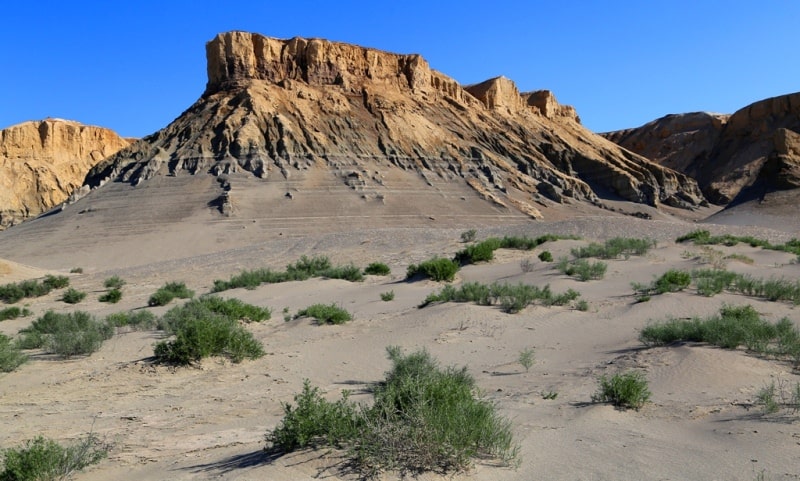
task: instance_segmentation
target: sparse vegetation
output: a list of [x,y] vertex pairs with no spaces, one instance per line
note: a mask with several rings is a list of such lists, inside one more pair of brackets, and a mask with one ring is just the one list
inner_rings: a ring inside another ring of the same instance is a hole
[[475,282],[467,282],[457,288],[450,285],[444,287],[441,291],[430,294],[419,307],[424,307],[432,303],[441,302],[473,302],[480,305],[499,305],[504,312],[511,313],[516,313],[537,301],[546,306],[557,305],[565,305],[581,296],[578,292],[571,289],[561,294],[553,294],[549,287],[540,288],[536,286],[521,283],[516,285],[495,283],[488,285]]
[[701,229],[690,232],[675,239],[678,243],[690,241],[697,245],[704,245],[713,244],[730,246],[734,246],[740,243],[748,244],[752,247],[760,247],[764,249],[782,251],[791,253],[800,256],[800,239],[793,239],[783,244],[773,244],[766,240],[757,238],[750,236],[735,236],[727,234],[716,236],[712,236],[708,230]]
[[380,294],[380,297],[382,301],[387,302],[392,301],[395,297],[394,290],[390,291],[384,292]]
[[603,278],[607,269],[607,264],[601,261],[590,262],[585,259],[581,258],[574,260],[570,260],[565,257],[561,257],[555,268],[567,276],[575,277],[582,281],[596,280]]
[[104,287],[108,289],[121,289],[127,282],[115,275],[109,278],[104,281]]
[[672,292],[676,292],[686,289],[691,283],[692,279],[692,275],[688,272],[674,269],[670,269],[648,285],[637,283],[632,283],[633,288],[641,302],[642,297],[648,299],[653,295],[658,295]]
[[334,304],[327,305],[323,304],[315,304],[313,305],[301,310],[297,313],[296,317],[302,317],[306,316],[314,318],[318,324],[342,324],[351,320],[352,320],[352,315],[344,309]]
[[632,255],[640,256],[645,254],[652,248],[656,246],[656,242],[650,239],[628,238],[617,237],[607,240],[604,244],[590,243],[588,246],[572,249],[571,253],[576,258],[581,259],[590,257],[604,259],[615,259],[621,257],[628,258]]
[[169,282],[159,289],[149,298],[148,303],[149,306],[164,306],[176,298],[185,299],[192,298],[194,295],[194,291],[188,289],[184,282]]
[[108,446],[103,445],[96,436],[90,434],[70,446],[64,446],[53,440],[40,436],[28,441],[21,447],[7,449],[2,452],[2,471],[0,471],[0,481],[63,481],[71,478],[72,474],[83,469],[88,466],[98,463],[107,456]]
[[0,321],[15,319],[21,317],[25,317],[31,315],[32,313],[29,309],[25,308],[21,308],[14,306],[2,309],[0,309]]
[[53,311],[49,311],[41,317],[32,322],[31,326],[20,331],[21,336],[17,341],[17,346],[23,349],[43,348],[47,352],[54,353],[66,359],[78,355],[88,355],[100,349],[102,343],[113,335],[113,327],[97,320],[88,313],[80,311],[69,313],[57,313]]
[[79,267],[75,267],[70,270],[71,275],[72,274],[82,274],[83,272],[83,268]]
[[237,363],[247,359],[255,359],[264,356],[263,345],[238,323],[247,316],[269,318],[269,314],[261,308],[237,302],[233,303],[212,297],[188,301],[185,305],[172,308],[159,320],[158,327],[175,338],[168,341],[161,341],[155,345],[154,354],[159,361],[186,365],[211,356],[224,356]]
[[373,390],[374,402],[368,407],[349,402],[347,392],[336,402],[327,401],[306,379],[302,392],[294,397],[296,405],[284,404],[284,418],[266,437],[269,446],[273,451],[290,452],[300,448],[329,446],[345,449],[359,471],[369,478],[385,470],[396,470],[406,474],[433,471],[445,473],[467,470],[475,458],[493,458],[508,462],[514,461],[519,453],[511,431],[511,422],[499,416],[492,403],[475,397],[475,383],[465,368],[442,368],[425,350],[406,355],[398,348],[390,347],[388,353],[393,365],[383,381]]
[[114,304],[118,302],[122,299],[122,290],[114,288],[108,291],[100,296],[99,296],[98,300],[101,302],[111,303]]
[[116,328],[128,326],[134,330],[146,330],[156,327],[156,318],[154,314],[147,310],[136,310],[138,311],[121,312],[108,315],[105,320],[107,324]]
[[800,332],[789,319],[785,318],[773,324],[761,318],[751,305],[733,306],[726,305],[721,308],[719,314],[706,319],[695,318],[691,319],[674,319],[650,324],[641,331],[639,338],[646,346],[656,346],[665,345],[680,341],[704,342],[728,349],[734,349],[741,346],[758,353],[791,358],[795,364],[800,364]]
[[387,264],[380,262],[373,262],[368,265],[364,270],[364,274],[369,275],[384,276],[388,275],[392,272],[390,268]]
[[651,395],[646,378],[640,371],[632,371],[627,373],[615,374],[610,377],[604,375],[600,377],[598,381],[599,385],[598,390],[592,397],[592,402],[610,403],[617,407],[625,409],[640,409],[649,399]]
[[520,352],[518,357],[518,361],[527,373],[533,365],[535,360],[535,350],[532,348],[526,348]]
[[235,288],[255,289],[262,284],[267,284],[306,280],[313,277],[324,277],[334,279],[343,279],[355,282],[363,280],[363,275],[360,269],[353,265],[333,267],[328,257],[322,256],[310,258],[303,255],[296,263],[287,265],[286,271],[276,271],[266,268],[251,270],[246,270],[232,277],[227,281],[215,279],[212,291],[216,293]]
[[451,282],[454,278],[456,273],[460,267],[458,263],[447,258],[434,257],[417,265],[413,264],[407,268],[407,279],[411,279],[417,276],[421,276],[429,278],[435,281],[440,281]]
[[783,279],[759,279],[746,275],[724,270],[708,269],[694,270],[692,275],[696,282],[698,293],[710,297],[725,290],[753,297],[761,298],[771,301],[790,301],[795,304],[800,304],[800,281]]
[[64,292],[61,299],[64,302],[70,304],[76,304],[82,301],[86,296],[86,292],[80,291],[73,288],[70,288]]
[[49,294],[52,290],[64,288],[69,285],[69,279],[65,276],[56,276],[48,275],[40,282],[37,280],[28,280],[17,283],[13,283],[0,285],[0,300],[7,304],[12,304],[17,302],[24,298],[31,298],[40,297]]
[[461,241],[465,243],[472,242],[475,240],[477,232],[476,229],[469,229],[469,230],[462,232],[460,236],[461,237]]
[[756,394],[756,404],[761,406],[765,414],[773,414],[778,412],[782,407],[794,413],[800,412],[800,382],[796,382],[794,385],[782,379],[778,379],[777,383],[773,380]]
[[0,334],[0,372],[11,372],[27,361],[27,358],[13,342],[11,338],[1,333]]
[[526,237],[512,237],[506,236],[501,239],[492,237],[473,245],[468,246],[464,249],[456,254],[454,260],[461,265],[465,265],[477,262],[485,262],[493,259],[494,251],[501,248],[507,249],[526,250],[531,250],[540,245],[546,242],[564,239],[578,239],[578,237],[572,236],[561,236],[549,234],[538,237],[534,239]]

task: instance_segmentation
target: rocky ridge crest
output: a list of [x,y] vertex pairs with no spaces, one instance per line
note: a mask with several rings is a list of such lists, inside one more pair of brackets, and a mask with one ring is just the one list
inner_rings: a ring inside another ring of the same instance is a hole
[[422,177],[465,182],[490,201],[541,218],[537,203],[584,201],[600,205],[605,196],[656,206],[662,203],[689,208],[705,202],[695,181],[617,146],[582,127],[573,108],[560,105],[550,91],[520,93],[513,82],[501,76],[467,88],[434,69],[419,55],[403,55],[318,39],[281,40],[243,32],[227,32],[207,43],[208,81],[204,95],[169,126],[101,163],[86,178],[92,188],[112,179],[138,184],[156,175],[207,172],[218,176],[245,171],[263,179],[289,178],[317,168],[339,172],[345,184],[357,177],[358,191],[380,191],[385,186],[364,167],[366,162],[376,162],[381,168],[416,171]]

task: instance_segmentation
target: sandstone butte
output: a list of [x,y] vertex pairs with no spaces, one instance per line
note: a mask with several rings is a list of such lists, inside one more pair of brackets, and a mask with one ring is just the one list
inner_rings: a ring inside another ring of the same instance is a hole
[[81,186],[88,171],[99,162],[128,145],[130,141],[105,128],[83,125],[76,122],[57,119],[47,119],[42,121],[31,121],[12,126],[0,131],[0,230],[40,214],[65,201],[73,191]]
[[601,134],[610,140],[653,161],[686,174],[696,179],[708,199],[718,204],[762,198],[772,192],[800,188],[800,92],[758,101],[730,115],[712,114],[701,112],[665,116],[640,127]]
[[236,205],[235,188],[231,191],[231,176],[246,174],[258,180],[308,178],[314,170],[336,172],[341,182],[363,191],[373,189],[380,198],[384,173],[396,169],[414,173],[431,182],[459,182],[469,186],[494,205],[541,219],[540,205],[583,202],[603,207],[604,199],[625,200],[655,206],[666,205],[691,209],[706,202],[694,180],[622,148],[584,128],[572,107],[560,105],[550,91],[520,92],[512,81],[501,76],[467,87],[430,68],[421,55],[402,55],[319,39],[275,39],[256,34],[236,31],[220,34],[206,44],[208,83],[200,99],[168,126],[97,164],[86,177],[87,186],[95,188],[111,180],[138,185],[157,175],[172,176],[203,173],[215,174],[220,182],[222,209]]

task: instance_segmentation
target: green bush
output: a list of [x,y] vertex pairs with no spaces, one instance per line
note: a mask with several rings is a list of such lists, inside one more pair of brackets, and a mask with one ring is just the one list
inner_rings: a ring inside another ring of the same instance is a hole
[[580,294],[572,289],[560,294],[553,294],[549,287],[540,288],[536,286],[521,283],[516,285],[495,283],[488,285],[475,282],[467,282],[456,288],[450,285],[445,286],[441,291],[430,294],[419,307],[424,307],[432,303],[441,302],[473,302],[480,305],[499,305],[504,312],[511,313],[516,313],[537,301],[546,306],[557,305],[564,305],[578,298]]
[[135,330],[145,330],[154,328],[157,324],[155,315],[151,312],[147,310],[136,310],[138,311],[120,312],[107,315],[105,320],[108,325],[115,327],[121,327],[128,326]]
[[99,299],[100,302],[105,302],[114,304],[120,301],[122,297],[122,293],[120,289],[113,288],[108,291],[100,296]]
[[44,348],[46,352],[54,353],[66,359],[78,355],[87,355],[99,350],[103,342],[113,336],[113,327],[98,321],[88,313],[80,311],[69,313],[57,313],[53,311],[49,311],[33,322],[30,327],[20,331],[21,336],[17,345],[22,349]]
[[616,374],[609,378],[605,375],[601,376],[598,381],[599,385],[598,390],[592,397],[592,402],[610,403],[618,407],[626,409],[630,408],[638,410],[649,400],[651,394],[648,388],[648,384],[646,379],[642,373],[637,371],[634,371],[622,374]]
[[21,308],[14,306],[8,308],[0,309],[0,321],[14,319],[21,317],[25,317],[31,315],[32,313],[29,309],[25,308]]
[[791,357],[797,363],[800,359],[800,332],[789,319],[783,319],[774,325],[762,319],[752,306],[732,306],[726,305],[720,309],[719,314],[706,319],[673,319],[648,325],[641,332],[639,338],[646,346],[656,346],[665,345],[680,341],[705,342],[724,348],[733,349],[742,346],[757,353]]
[[534,363],[535,359],[535,350],[532,348],[526,348],[520,352],[518,358],[518,362],[522,365],[526,372],[529,372],[530,367],[532,367]]
[[176,298],[185,299],[194,297],[194,291],[188,289],[184,282],[169,282],[159,289],[149,298],[148,303],[149,306],[164,306]]
[[65,276],[56,276],[48,275],[41,283],[36,280],[28,280],[10,284],[0,285],[0,300],[8,304],[15,303],[24,298],[31,298],[44,296],[53,290],[63,288],[69,286],[69,279]]
[[584,312],[589,310],[589,305],[587,301],[582,299],[583,300],[580,300],[576,303],[575,308],[580,311],[584,311]]
[[461,265],[465,265],[480,262],[487,262],[493,259],[493,252],[502,246],[499,238],[489,238],[479,243],[470,245],[455,255],[454,261]]
[[383,276],[390,275],[391,271],[390,267],[384,263],[378,262],[373,262],[368,265],[364,270],[364,274],[370,275]]
[[86,292],[80,291],[73,288],[70,288],[64,292],[61,300],[66,303],[71,304],[76,304],[82,301],[86,296]]
[[0,334],[0,372],[10,372],[14,370],[19,366],[27,361],[27,357],[22,353],[18,347],[13,344],[11,338],[1,333]]
[[460,267],[458,263],[449,259],[435,257],[417,265],[411,264],[407,270],[407,279],[411,279],[419,275],[430,278],[435,281],[440,281],[451,282],[454,278],[456,273]]
[[39,436],[26,442],[23,447],[6,449],[2,453],[3,461],[2,465],[3,469],[0,473],[0,481],[53,481],[70,479],[73,473],[79,471],[88,466],[98,463],[107,456],[108,447],[101,444],[96,436],[90,434],[73,445],[65,447],[53,440]]
[[539,260],[543,262],[553,262],[553,258],[552,254],[548,251],[542,251],[538,256]]
[[574,257],[579,258],[587,258],[591,257],[605,259],[615,259],[621,257],[627,258],[633,255],[641,256],[647,253],[650,249],[656,245],[655,241],[648,239],[627,238],[617,237],[607,240],[603,245],[596,243],[591,243],[587,246],[574,249],[571,252]]
[[66,276],[59,276],[47,275],[42,282],[42,284],[52,290],[65,288],[69,286],[69,278]]
[[299,311],[298,310],[297,317],[302,317],[306,316],[314,318],[318,324],[342,324],[351,320],[352,320],[352,315],[344,309],[333,304],[328,305],[322,304],[315,304]]
[[395,297],[394,291],[388,291],[380,294],[380,297],[382,301],[387,302],[392,301]]
[[264,356],[263,345],[239,324],[238,314],[232,314],[225,309],[213,310],[215,301],[193,300],[183,305],[172,308],[159,320],[158,327],[175,336],[173,340],[157,342],[154,349],[154,354],[159,361],[186,365],[209,356],[224,356],[237,363],[245,359],[255,359]]
[[222,314],[227,317],[236,320],[248,322],[259,322],[271,319],[271,311],[269,308],[261,307],[245,303],[236,298],[224,299],[217,296],[206,296],[195,301],[208,309],[212,312]]
[[511,422],[499,416],[492,403],[475,397],[475,383],[465,368],[442,368],[425,350],[405,355],[398,348],[388,348],[393,367],[373,391],[374,401],[370,406],[356,405],[349,401],[346,393],[335,403],[327,401],[306,381],[302,392],[295,397],[296,406],[284,404],[284,419],[265,436],[271,450],[286,452],[308,447],[334,446],[345,449],[357,469],[368,478],[388,469],[419,473],[427,471],[446,473],[467,470],[475,458],[498,458],[506,462],[514,461],[518,453],[511,429]]
[[296,263],[287,265],[286,271],[280,272],[266,268],[251,270],[246,270],[232,277],[227,281],[215,279],[212,291],[216,293],[235,288],[255,289],[262,284],[267,284],[306,280],[313,277],[325,277],[333,279],[343,279],[355,282],[364,280],[360,269],[353,265],[343,266],[332,266],[329,259],[324,256],[312,257],[303,256]]
[[590,280],[603,278],[607,269],[607,264],[601,261],[594,262],[590,262],[582,258],[570,261],[566,257],[562,257],[556,265],[556,269],[568,276],[575,277],[584,282]]
[[115,289],[119,290],[127,283],[118,276],[115,275],[109,278],[104,281],[104,287],[108,289]]

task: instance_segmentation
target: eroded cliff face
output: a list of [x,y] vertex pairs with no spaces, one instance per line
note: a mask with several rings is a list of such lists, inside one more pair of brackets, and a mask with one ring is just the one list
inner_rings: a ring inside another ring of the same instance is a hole
[[651,205],[663,203],[688,208],[705,202],[696,184],[688,177],[650,162],[584,129],[573,108],[559,105],[550,91],[520,94],[513,81],[500,77],[467,87],[432,69],[420,55],[401,55],[318,39],[279,40],[242,32],[222,33],[207,44],[208,82],[205,94],[168,127],[128,148],[94,168],[86,180],[94,187],[109,179],[139,183],[159,173],[208,172],[217,175],[244,170],[262,178],[279,175],[287,179],[300,170],[327,169],[359,171],[366,160],[377,162],[389,169],[398,168],[456,182],[465,182],[490,201],[540,217],[536,203],[582,201],[601,204],[599,193]]
[[794,188],[800,184],[798,173],[800,158],[795,147],[800,129],[800,92],[763,100],[750,105],[730,115],[700,113],[669,115],[638,128],[602,134],[607,138],[626,148],[668,167],[682,172],[696,179],[708,199],[717,204],[729,204],[739,196],[754,197],[762,196],[772,191]]
[[16,125],[0,131],[0,230],[43,212],[66,200],[73,190],[81,186],[88,171],[99,162],[128,145],[130,141],[122,138],[111,130],[58,119],[49,119],[41,121],[31,121]]

